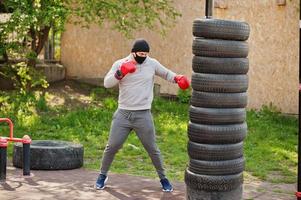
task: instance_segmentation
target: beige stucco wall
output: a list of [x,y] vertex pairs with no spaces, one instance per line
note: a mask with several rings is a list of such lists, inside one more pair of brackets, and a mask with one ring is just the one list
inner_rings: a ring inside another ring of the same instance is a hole
[[[214,13],[215,18],[242,20],[247,21],[251,27],[251,35],[248,41],[250,45],[250,68],[249,75],[250,79],[248,108],[259,108],[264,104],[272,103],[286,113],[298,113],[298,84],[299,26],[299,5],[297,0],[287,1],[287,6],[278,6],[275,0],[224,0],[228,9],[223,9],[215,8]],[[67,70],[67,77],[76,78],[94,78],[103,77],[110,68],[114,61],[127,55],[131,48],[132,40],[126,39],[118,32],[110,30],[108,24],[102,27],[92,26],[89,30],[68,24],[62,37],[61,58],[63,64]],[[134,33],[134,37],[143,37],[147,39],[151,46],[151,56],[154,57],[167,67],[176,72],[190,76],[192,72],[191,67],[192,54],[191,50],[192,40],[192,23],[195,18],[204,16],[204,10],[205,0],[185,0],[176,0],[176,7],[183,15],[163,39],[158,33],[145,30],[140,32]],[[157,77],[156,82],[161,85],[161,92],[173,94],[177,93],[177,86],[169,83]]]
[[277,6],[276,0],[250,0],[246,1],[228,1],[228,9],[220,9],[216,10],[216,14],[219,18],[234,19],[241,19],[250,23],[251,28],[251,32],[249,40],[250,50],[249,56],[250,64],[250,69],[249,73],[250,81],[250,86],[248,91],[249,95],[249,107],[253,107],[257,108],[264,104],[272,103],[286,113],[298,113],[298,100],[299,48],[299,2],[295,0],[290,1],[286,0],[286,6]]

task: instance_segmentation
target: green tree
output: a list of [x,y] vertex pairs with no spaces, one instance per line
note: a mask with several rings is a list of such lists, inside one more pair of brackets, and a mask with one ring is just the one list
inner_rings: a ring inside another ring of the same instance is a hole
[[[112,28],[121,32],[128,38],[134,30],[145,28],[152,29],[159,29],[163,34],[166,28],[173,24],[180,14],[174,9],[172,0],[4,0],[0,1],[0,11],[8,13],[7,20],[0,20],[0,56],[5,63],[9,63],[12,59],[24,60],[29,67],[35,67],[37,57],[42,50],[45,43],[48,39],[49,32],[52,27],[57,31],[63,31],[64,27],[67,22],[77,24],[88,28],[90,24],[95,23],[101,26],[106,21],[111,22]],[[2,74],[6,73],[2,69]],[[28,71],[35,69],[32,68]]]

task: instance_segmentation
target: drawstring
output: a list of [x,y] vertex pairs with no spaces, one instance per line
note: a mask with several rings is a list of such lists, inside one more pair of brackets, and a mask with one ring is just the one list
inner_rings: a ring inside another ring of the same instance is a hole
[[[135,112],[137,111],[125,110],[120,109],[119,111],[126,119],[131,120],[132,120],[132,115],[137,113]],[[143,111],[150,112],[150,110],[140,110]]]
[[128,116],[127,117],[128,120],[131,120],[132,112],[129,112]]
[[126,119],[131,120],[132,114],[132,112],[130,111],[124,111],[124,113],[121,109],[120,111],[122,115],[124,115]]

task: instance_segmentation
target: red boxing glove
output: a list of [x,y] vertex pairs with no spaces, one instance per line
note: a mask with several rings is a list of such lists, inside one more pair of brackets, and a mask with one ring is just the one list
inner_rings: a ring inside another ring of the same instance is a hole
[[189,88],[190,84],[190,82],[187,78],[186,76],[182,75],[176,75],[174,78],[174,79],[178,85],[182,90],[184,90],[188,88]]
[[132,61],[127,61],[121,64],[123,65],[120,66],[120,70],[122,74],[122,76],[125,76],[126,74],[135,72],[136,68],[136,66],[134,62]]
[[120,80],[126,75],[129,73],[131,73],[135,72],[136,68],[135,62],[131,60],[130,61],[126,61],[123,63],[121,65],[117,71],[116,70],[115,77],[119,80]]

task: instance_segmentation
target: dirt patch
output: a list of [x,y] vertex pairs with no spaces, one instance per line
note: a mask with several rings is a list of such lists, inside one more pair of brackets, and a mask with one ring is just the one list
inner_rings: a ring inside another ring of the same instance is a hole
[[78,107],[84,107],[92,103],[92,99],[90,95],[92,88],[91,86],[84,84],[80,84],[73,81],[62,81],[64,82],[59,82],[51,85],[46,91],[47,91],[46,100],[48,105],[52,107],[57,106]]
[[296,198],[294,194],[295,194],[296,190],[296,184],[276,183],[272,183],[267,181],[263,181],[249,174],[248,173],[245,177],[244,184],[244,199],[253,200],[251,199],[262,200],[295,200]]

